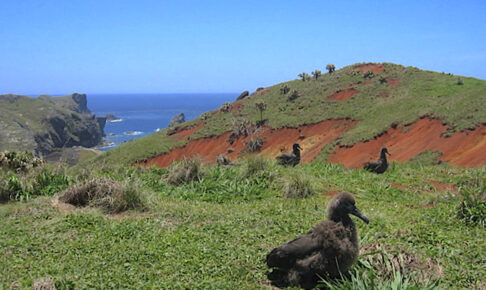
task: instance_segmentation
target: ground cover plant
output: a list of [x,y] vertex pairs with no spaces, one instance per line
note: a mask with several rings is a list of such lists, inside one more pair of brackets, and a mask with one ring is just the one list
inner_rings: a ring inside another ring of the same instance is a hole
[[[258,124],[262,119],[259,104],[265,103],[265,125],[270,128],[297,127],[304,124],[311,124],[330,119],[349,119],[358,121],[355,127],[344,133],[334,145],[342,145],[347,146],[374,138],[390,128],[410,124],[423,117],[436,118],[448,126],[448,134],[474,128],[486,122],[486,111],[480,109],[486,101],[486,82],[475,78],[461,77],[462,85],[457,85],[457,76],[388,63],[381,64],[355,64],[304,81],[296,79],[268,87],[255,94],[229,104],[223,104],[223,109],[205,113],[201,117],[179,125],[170,132],[166,130],[127,143],[98,157],[96,163],[133,163],[159,154],[166,153],[176,147],[180,147],[195,139],[220,135],[226,132],[234,132],[230,139],[247,135],[252,124]],[[173,133],[183,129],[196,127],[203,126],[187,139],[178,139]],[[337,93],[349,91],[354,92],[347,100],[334,100],[330,97]],[[376,72],[368,73],[370,69],[365,67],[373,67]]]
[[[341,190],[354,192],[359,209],[371,219],[371,224],[357,223],[362,252],[357,262],[343,280],[321,282],[335,290],[362,287],[373,289],[405,289],[411,287],[446,289],[484,287],[486,274],[484,257],[486,246],[484,227],[478,220],[466,220],[457,214],[463,201],[463,188],[476,192],[484,191],[485,168],[462,169],[440,164],[423,164],[417,161],[406,163],[393,163],[389,171],[379,175],[360,170],[348,170],[338,165],[318,162],[287,168],[260,159],[241,162],[233,166],[203,165],[199,179],[176,184],[166,183],[170,169],[115,166],[105,166],[72,177],[74,186],[84,184],[93,178],[136,181],[148,196],[149,202],[145,210],[133,209],[116,214],[104,211],[97,207],[68,207],[53,203],[55,197],[37,197],[24,202],[13,201],[0,205],[0,255],[3,261],[0,265],[0,288],[28,288],[47,280],[58,288],[198,288],[253,289],[270,288],[266,276],[265,256],[273,247],[304,233],[326,216],[326,204],[332,195]],[[281,187],[281,179],[290,174],[299,174],[309,178],[314,194],[295,198],[287,198]],[[472,175],[477,181],[469,182]]]

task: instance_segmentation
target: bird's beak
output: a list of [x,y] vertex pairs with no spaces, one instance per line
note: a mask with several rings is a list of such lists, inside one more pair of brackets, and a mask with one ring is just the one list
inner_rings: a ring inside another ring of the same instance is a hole
[[301,146],[299,144],[298,148],[299,150],[303,150]]
[[354,207],[350,213],[356,216],[362,220],[366,223],[368,224],[369,223],[369,219],[364,215],[355,207]]
[[387,154],[391,156],[391,152],[390,154],[387,150],[386,152]]

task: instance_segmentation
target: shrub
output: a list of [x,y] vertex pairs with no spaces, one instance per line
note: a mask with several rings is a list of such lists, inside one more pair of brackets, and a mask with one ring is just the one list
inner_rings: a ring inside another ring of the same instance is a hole
[[293,90],[291,94],[288,98],[288,101],[293,101],[298,98],[300,97],[300,95],[298,91],[297,90]]
[[282,189],[283,195],[287,198],[305,198],[310,196],[314,194],[314,190],[312,186],[312,182],[310,178],[299,172],[293,171],[283,178],[283,184]]
[[230,165],[232,164],[231,159],[224,154],[219,154],[216,158],[216,163],[219,165]]
[[284,85],[280,87],[280,93],[283,94],[287,94],[290,90],[290,88],[286,85]]
[[202,176],[202,161],[198,158],[186,158],[181,161],[175,162],[169,167],[168,172],[167,181],[169,184],[176,185],[196,180],[200,180]]
[[463,85],[463,83],[462,79],[459,78],[459,80],[458,78],[456,84],[459,85]]
[[374,77],[374,73],[371,71],[366,71],[363,76],[365,78],[366,78],[370,79]]
[[62,167],[54,167],[46,164],[29,172],[22,171],[18,172],[8,171],[10,172],[2,172],[0,179],[0,202],[6,202],[11,200],[24,201],[36,196],[50,196],[67,188],[72,179],[66,175]]
[[21,171],[27,171],[31,169],[39,166],[44,163],[42,159],[34,156],[31,152],[25,152],[21,151],[21,152],[12,151],[10,152],[0,152],[0,167],[7,169],[14,170],[18,172]]
[[229,112],[233,106],[231,103],[227,102],[223,104],[219,110],[222,112]]
[[249,153],[252,153],[260,151],[262,147],[264,142],[263,138],[259,137],[255,138],[250,139],[246,144],[245,151]]
[[101,177],[103,178],[95,178],[83,184],[70,187],[63,192],[59,199],[60,201],[77,206],[90,206],[99,207],[104,211],[108,213],[117,213],[131,209],[145,209],[145,203],[138,187],[132,181],[122,182],[107,178]]
[[252,134],[257,130],[255,124],[254,124],[250,121],[246,119],[233,119],[231,124],[232,130],[232,131],[228,138],[228,141],[231,145],[237,139],[242,136],[246,137]]

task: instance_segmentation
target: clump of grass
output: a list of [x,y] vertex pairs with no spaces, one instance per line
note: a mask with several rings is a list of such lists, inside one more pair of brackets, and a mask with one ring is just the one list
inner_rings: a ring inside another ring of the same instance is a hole
[[13,170],[17,172],[21,171],[25,172],[31,169],[40,166],[45,162],[41,158],[35,157],[31,152],[19,151],[20,152],[14,151],[8,152],[0,152],[0,167],[9,170]]
[[77,206],[92,206],[101,208],[104,211],[112,214],[117,213],[131,209],[145,209],[145,202],[140,190],[136,184],[132,182],[122,182],[107,178],[93,178],[93,179],[83,184],[73,186],[65,190],[59,198],[60,201]]
[[216,158],[216,162],[217,164],[222,166],[227,165],[232,165],[232,163],[231,159],[224,154],[219,154]]
[[259,152],[260,151],[262,147],[264,142],[263,138],[259,137],[255,138],[250,139],[246,144],[245,151],[249,153]]
[[457,208],[457,214],[458,218],[463,219],[468,224],[477,224],[481,226],[486,227],[486,185],[483,178],[476,177],[464,185],[461,189],[461,193],[463,198],[461,202]]
[[416,256],[407,252],[394,250],[387,246],[376,244],[363,247],[360,257],[355,266],[340,279],[332,281],[321,281],[330,289],[437,289],[438,279],[443,275],[442,268],[428,259],[423,261]]
[[300,172],[292,171],[287,175],[283,177],[283,184],[282,189],[283,195],[287,198],[306,198],[313,195],[316,192],[313,188],[312,181],[309,177]]
[[35,196],[50,196],[67,188],[71,182],[71,178],[65,173],[65,169],[60,166],[56,167],[48,164],[41,164],[43,165],[38,165],[34,168],[27,169],[22,165],[23,170],[10,170],[4,171],[0,170],[0,202],[7,202],[12,200],[19,201],[25,201],[30,199]]
[[251,156],[244,160],[243,169],[242,175],[246,178],[258,175],[267,172],[270,166],[270,162],[264,156],[258,155],[254,155],[256,156]]
[[171,165],[168,170],[167,183],[173,185],[177,185],[188,182],[201,179],[203,174],[202,171],[202,163],[200,158],[195,157],[193,158],[187,158],[172,164]]
[[427,150],[418,154],[414,157],[409,160],[408,162],[413,165],[421,166],[432,165],[437,165],[438,163],[438,159],[442,156],[442,152],[438,151],[431,150]]
[[231,120],[231,125],[232,131],[228,138],[228,141],[231,145],[237,139],[242,136],[246,137],[251,135],[256,132],[256,127],[254,123],[247,119],[243,118],[237,118],[239,119],[235,119]]

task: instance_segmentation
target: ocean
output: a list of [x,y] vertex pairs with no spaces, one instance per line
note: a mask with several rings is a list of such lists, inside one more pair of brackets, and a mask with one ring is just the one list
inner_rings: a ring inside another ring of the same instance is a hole
[[214,110],[218,108],[225,102],[231,102],[235,100],[238,95],[237,93],[209,93],[205,94],[87,94],[88,108],[97,116],[104,116],[110,113],[120,119],[111,122],[107,122],[104,130],[106,134],[104,147],[98,149],[105,151],[114,148],[124,142],[151,134],[159,130],[167,127],[171,119],[177,114],[184,113],[186,122],[196,118],[206,111]]

